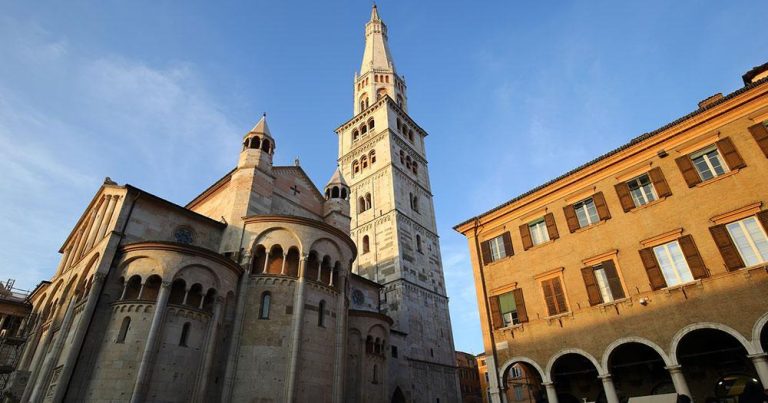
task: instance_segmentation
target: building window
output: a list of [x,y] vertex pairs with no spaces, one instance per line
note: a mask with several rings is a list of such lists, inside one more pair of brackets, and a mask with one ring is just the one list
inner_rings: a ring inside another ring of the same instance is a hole
[[509,292],[499,296],[499,305],[503,321],[505,327],[520,324],[517,307],[515,300],[514,294],[513,292]]
[[522,401],[524,396],[523,395],[523,386],[521,385],[514,385],[514,389],[515,399],[517,401]]
[[513,379],[518,379],[523,377],[522,371],[520,367],[516,366],[514,366],[511,368],[510,375]]
[[422,244],[422,240],[420,235],[418,233],[416,236],[416,244],[417,250],[419,253],[423,253]]
[[654,254],[660,266],[664,278],[668,287],[693,281],[693,276],[678,241],[674,241],[659,246],[653,247]]
[[548,311],[549,316],[557,315],[563,313],[568,312],[564,290],[563,290],[560,277],[553,278],[541,281],[541,283]]
[[126,316],[123,320],[116,341],[116,343],[120,344],[124,344],[130,325],[131,321],[130,317]]
[[391,348],[391,354],[393,358],[398,358],[398,353],[397,346],[392,345]]
[[627,182],[631,196],[635,206],[641,206],[650,203],[658,198],[654,190],[654,187],[648,174],[643,174]]
[[599,222],[599,218],[598,214],[593,198],[589,198],[577,203],[573,205],[580,227],[583,228],[596,223]]
[[506,252],[504,247],[504,243],[503,236],[499,236],[490,240],[489,243],[491,255],[492,260],[495,261],[507,256],[506,255]]
[[370,242],[369,237],[368,235],[364,235],[362,243],[363,243],[362,252],[364,254],[369,252],[370,250]]
[[179,342],[179,346],[186,347],[187,347],[188,338],[190,327],[191,326],[190,322],[186,322],[183,326]]
[[263,292],[261,299],[261,303],[259,313],[259,319],[269,319],[270,308],[271,302],[271,294],[268,292]]
[[491,311],[493,328],[498,329],[504,327],[520,324],[528,321],[522,289],[518,288],[507,293],[491,297],[489,302]]
[[481,243],[481,248],[483,263],[486,264],[499,260],[505,257],[514,255],[514,253],[511,241],[511,236],[509,232],[506,232],[501,235]]
[[728,172],[728,167],[722,163],[723,160],[718,149],[715,145],[712,145],[690,155],[690,157],[702,181],[705,181],[721,175]]
[[326,304],[324,300],[321,300],[318,307],[318,326],[320,327],[324,327],[325,310],[325,306]]
[[606,303],[625,298],[625,294],[615,264],[613,260],[609,260],[596,265],[582,269],[582,273],[587,291],[590,305],[597,305],[602,303]]
[[538,245],[549,241],[550,240],[546,224],[543,218],[528,224],[528,227],[530,232],[533,245]]
[[743,261],[746,266],[751,266],[766,262],[768,261],[768,241],[765,231],[758,222],[755,215],[726,225],[727,230],[736,246]]

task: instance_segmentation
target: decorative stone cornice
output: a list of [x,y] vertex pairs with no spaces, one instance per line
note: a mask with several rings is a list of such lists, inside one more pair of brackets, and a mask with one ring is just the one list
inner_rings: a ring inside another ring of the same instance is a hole
[[235,272],[239,276],[245,271],[238,264],[216,252],[208,249],[196,246],[164,241],[148,241],[146,242],[140,242],[123,245],[119,250],[122,254],[138,251],[167,251],[191,255],[204,258],[215,262]]

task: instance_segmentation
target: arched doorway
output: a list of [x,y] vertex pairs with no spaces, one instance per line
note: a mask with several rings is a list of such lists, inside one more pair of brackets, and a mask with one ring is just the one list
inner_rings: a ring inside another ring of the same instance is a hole
[[503,376],[504,388],[507,402],[515,402],[532,403],[542,401],[546,394],[542,385],[542,377],[538,370],[528,363],[524,362],[515,362],[507,367]]
[[399,387],[396,387],[391,400],[392,403],[404,403],[406,402],[405,397],[403,393]]
[[664,360],[655,349],[645,344],[637,342],[629,342],[620,345],[611,351],[608,361],[608,372],[610,373],[620,401],[633,397],[672,393],[676,393],[670,374],[665,368],[666,366]]
[[559,403],[580,403],[586,400],[590,402],[599,401],[605,401],[603,393],[602,383],[598,378],[598,370],[589,358],[577,353],[567,353],[557,358],[552,366],[551,373],[551,377],[555,386]]
[[695,330],[682,337],[675,352],[695,401],[706,401],[712,399],[738,401],[760,401],[763,391],[753,365],[747,356],[747,351],[740,341],[730,334],[718,329],[705,328]]
[[760,344],[762,348],[762,351],[767,352],[768,352],[768,321],[763,327],[761,330],[760,335]]

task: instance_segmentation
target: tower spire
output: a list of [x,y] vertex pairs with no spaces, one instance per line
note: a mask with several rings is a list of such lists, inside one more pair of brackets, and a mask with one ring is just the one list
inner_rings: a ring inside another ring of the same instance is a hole
[[366,25],[366,44],[360,72],[361,76],[372,70],[386,70],[395,71],[394,63],[388,46],[387,27],[381,19],[379,15],[377,6],[374,4],[372,8],[370,19]]

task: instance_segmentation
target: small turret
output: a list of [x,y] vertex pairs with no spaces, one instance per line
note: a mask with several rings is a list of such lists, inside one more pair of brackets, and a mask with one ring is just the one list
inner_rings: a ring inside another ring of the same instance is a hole
[[238,164],[238,168],[248,168],[255,167],[267,171],[271,171],[272,165],[272,158],[274,154],[275,146],[275,141],[271,134],[266,121],[266,113],[258,122],[244,137],[243,142],[243,146]]
[[350,217],[349,188],[338,166],[325,188],[324,217],[325,222],[347,233],[349,232],[350,224]]

